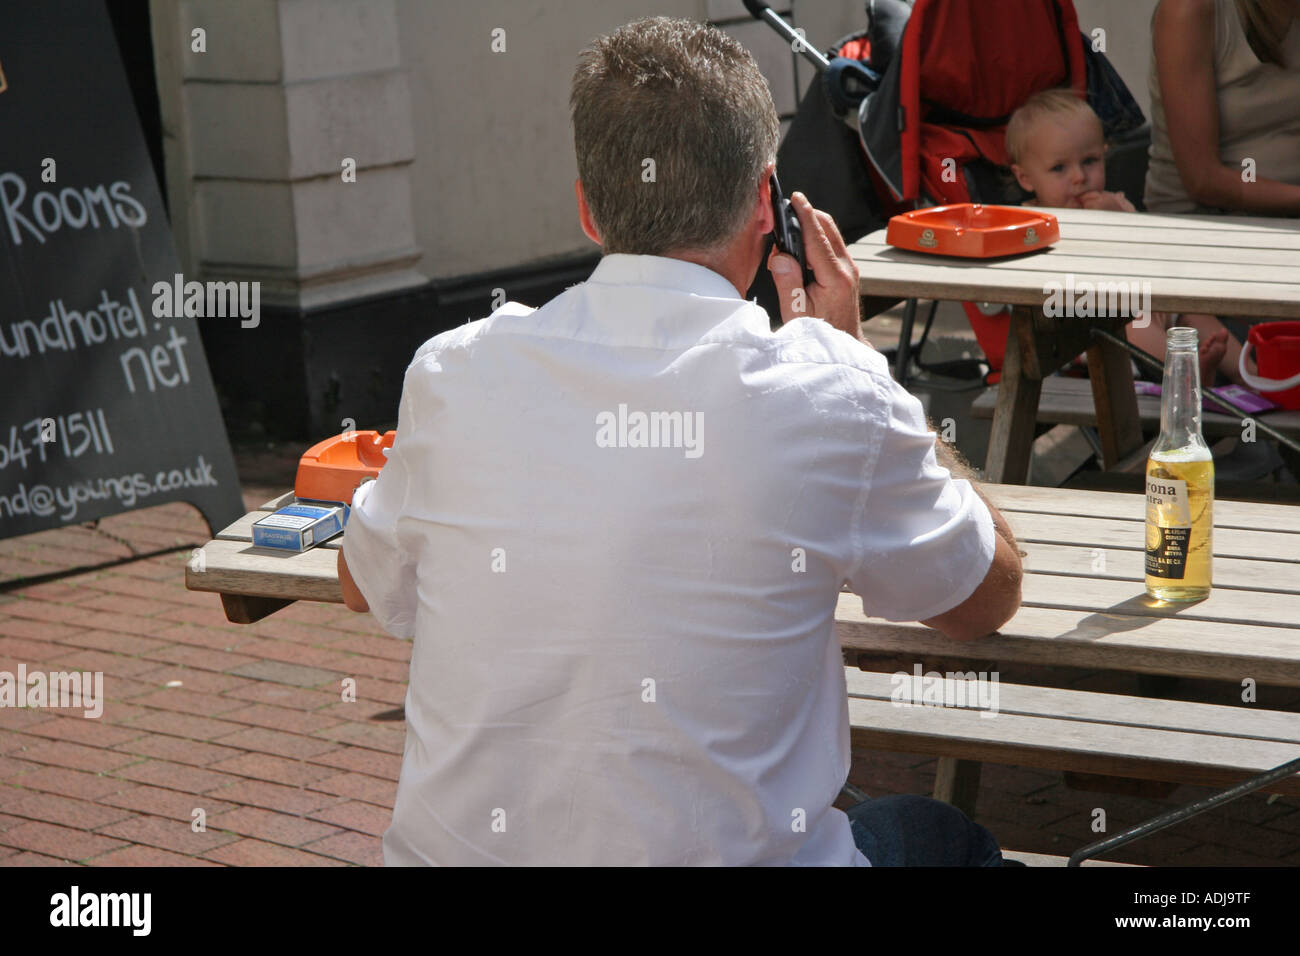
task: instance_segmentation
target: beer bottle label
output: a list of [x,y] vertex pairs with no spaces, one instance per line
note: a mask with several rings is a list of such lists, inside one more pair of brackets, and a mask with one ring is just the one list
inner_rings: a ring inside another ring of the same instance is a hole
[[1172,579],[1184,579],[1192,525],[1186,480],[1154,477],[1148,475],[1146,481],[1147,523],[1145,569],[1148,575]]

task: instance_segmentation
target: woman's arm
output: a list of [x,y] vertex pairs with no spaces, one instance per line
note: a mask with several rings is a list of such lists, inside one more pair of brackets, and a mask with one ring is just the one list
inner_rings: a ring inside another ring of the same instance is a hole
[[1161,90],[1170,145],[1181,180],[1189,196],[1199,204],[1240,212],[1279,215],[1300,215],[1300,187],[1261,177],[1253,182],[1242,182],[1242,170],[1226,166],[1219,159],[1219,122],[1214,64],[1214,0],[1160,0],[1152,24],[1157,79]]

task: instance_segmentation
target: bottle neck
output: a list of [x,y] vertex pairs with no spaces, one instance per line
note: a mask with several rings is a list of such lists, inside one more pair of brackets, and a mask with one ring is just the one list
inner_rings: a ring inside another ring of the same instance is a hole
[[1164,450],[1183,448],[1192,445],[1205,446],[1201,431],[1201,391],[1197,331],[1193,328],[1175,327],[1168,330],[1165,366],[1162,388],[1161,433],[1157,448]]

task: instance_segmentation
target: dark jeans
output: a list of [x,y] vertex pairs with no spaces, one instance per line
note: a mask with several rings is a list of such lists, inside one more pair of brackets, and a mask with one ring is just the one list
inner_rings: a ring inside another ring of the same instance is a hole
[[846,811],[857,847],[874,866],[925,866],[956,867],[1003,866],[1003,859],[997,841],[987,829],[971,821],[963,812],[948,804],[928,797],[909,795],[890,795],[861,802]]

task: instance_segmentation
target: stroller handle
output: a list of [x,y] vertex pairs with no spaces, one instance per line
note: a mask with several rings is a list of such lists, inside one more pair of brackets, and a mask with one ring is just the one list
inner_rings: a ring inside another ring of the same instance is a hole
[[769,5],[761,0],[744,0],[744,7],[754,18],[765,22],[792,45],[794,52],[801,53],[814,65],[819,72],[825,72],[830,66],[830,61],[810,44],[807,40],[771,9]]

